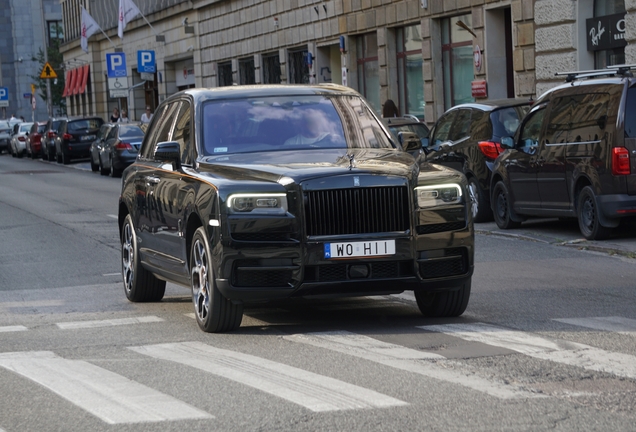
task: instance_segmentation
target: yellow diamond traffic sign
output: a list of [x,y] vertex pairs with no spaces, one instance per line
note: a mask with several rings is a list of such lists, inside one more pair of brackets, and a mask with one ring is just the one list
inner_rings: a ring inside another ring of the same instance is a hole
[[57,75],[53,68],[50,64],[49,62],[46,62],[44,66],[40,75],[41,80],[42,79],[52,79],[57,78]]

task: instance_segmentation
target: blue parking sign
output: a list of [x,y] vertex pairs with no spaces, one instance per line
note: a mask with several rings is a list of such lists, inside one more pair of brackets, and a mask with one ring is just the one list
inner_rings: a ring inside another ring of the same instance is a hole
[[107,74],[109,78],[116,78],[123,77],[127,76],[126,61],[125,53],[121,52],[117,52],[115,53],[106,53],[106,60]]
[[137,68],[139,73],[155,73],[156,71],[155,52],[152,50],[138,50],[137,53]]

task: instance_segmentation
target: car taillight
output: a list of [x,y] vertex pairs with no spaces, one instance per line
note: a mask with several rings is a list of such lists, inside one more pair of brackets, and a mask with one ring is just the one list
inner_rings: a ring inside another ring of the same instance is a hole
[[629,152],[627,148],[623,147],[614,147],[612,150],[612,175],[629,175],[631,172]]
[[26,141],[26,138],[23,136],[19,136],[18,139],[20,141]]
[[503,152],[503,149],[499,143],[488,141],[483,141],[478,143],[479,148],[484,155],[488,158],[492,159],[496,159],[499,154]]
[[49,131],[48,134],[48,138],[55,138],[56,134],[55,132],[51,131]]
[[115,149],[122,150],[133,150],[133,148],[130,143],[121,142],[115,145]]
[[66,133],[64,133],[62,137],[63,137],[64,140],[70,140],[74,137],[70,134]]

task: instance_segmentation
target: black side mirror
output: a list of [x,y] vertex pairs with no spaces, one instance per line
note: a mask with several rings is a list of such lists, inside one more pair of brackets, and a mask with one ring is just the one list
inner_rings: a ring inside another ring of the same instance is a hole
[[514,141],[512,137],[507,136],[501,138],[501,147],[508,149],[510,149],[514,147]]
[[402,147],[405,152],[419,151],[422,147],[422,143],[419,137],[416,133],[410,132],[398,132],[398,139]]
[[169,163],[173,164],[174,169],[180,169],[181,165],[181,161],[180,146],[178,142],[171,141],[167,142],[161,142],[157,144],[154,156],[154,159],[161,162]]

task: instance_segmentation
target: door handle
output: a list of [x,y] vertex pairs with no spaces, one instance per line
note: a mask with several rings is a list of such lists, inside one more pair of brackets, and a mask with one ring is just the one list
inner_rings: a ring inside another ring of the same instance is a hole
[[160,182],[160,178],[155,176],[146,176],[145,179],[148,184],[157,184]]

